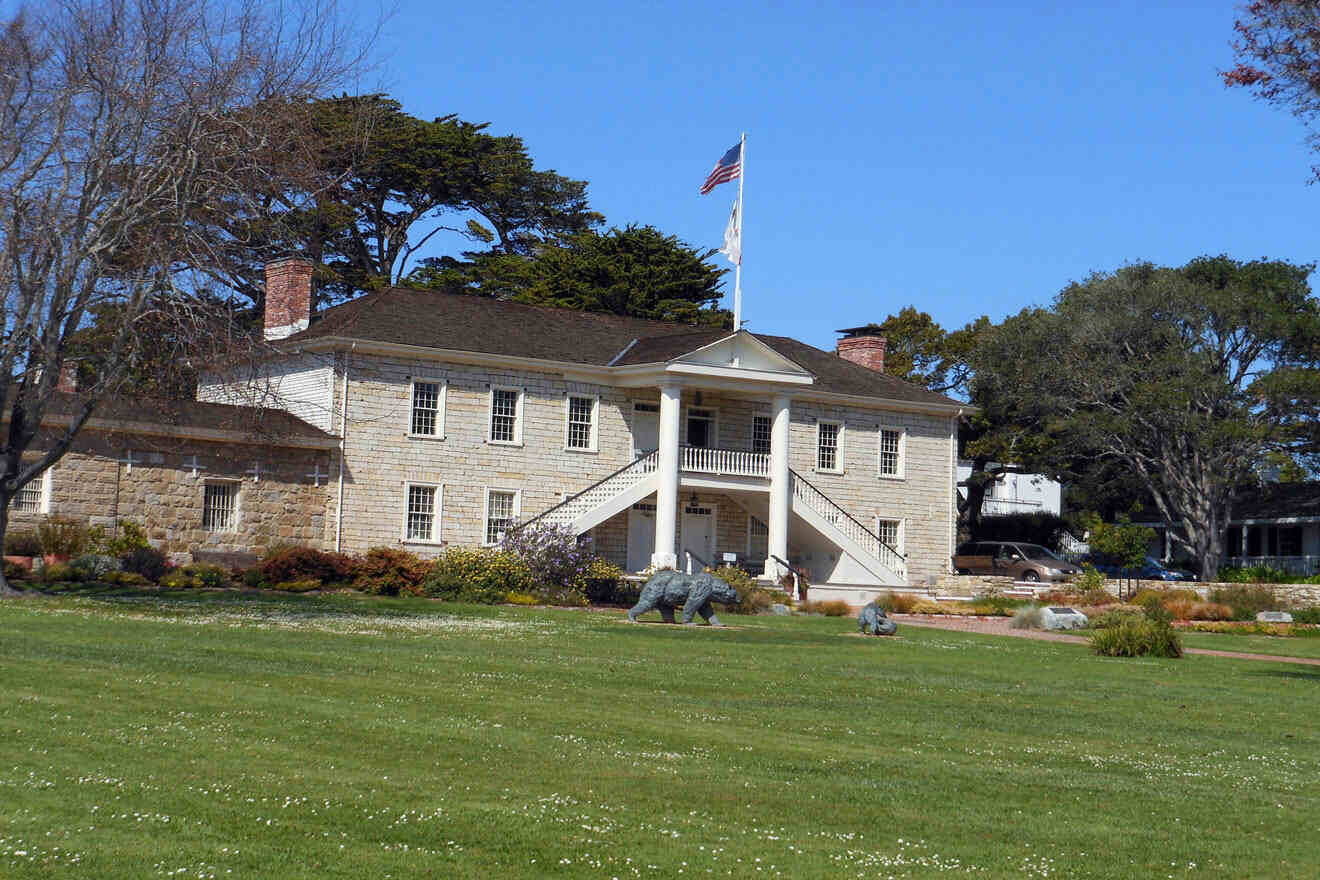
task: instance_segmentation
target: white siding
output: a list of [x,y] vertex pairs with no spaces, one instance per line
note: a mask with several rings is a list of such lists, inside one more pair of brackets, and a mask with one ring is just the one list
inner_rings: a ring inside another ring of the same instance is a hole
[[333,371],[329,356],[306,354],[260,365],[252,377],[219,376],[213,373],[202,374],[196,396],[199,401],[275,408],[285,410],[322,430],[331,431]]

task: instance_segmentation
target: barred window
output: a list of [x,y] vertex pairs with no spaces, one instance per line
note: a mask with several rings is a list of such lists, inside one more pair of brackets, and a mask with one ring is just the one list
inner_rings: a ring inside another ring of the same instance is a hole
[[512,524],[516,515],[516,493],[511,491],[489,490],[487,496],[487,510],[485,544],[497,544],[503,539],[504,535]]
[[405,527],[405,541],[436,541],[437,507],[438,487],[433,486],[408,484],[407,489],[407,507]]
[[238,484],[231,482],[207,482],[204,488],[203,529],[212,532],[229,532],[236,530],[238,490]]
[[594,434],[595,399],[590,397],[569,396],[568,401],[567,448],[577,450],[591,450],[595,449]]
[[888,519],[877,519],[877,535],[881,542],[897,552],[903,552],[900,546],[901,534],[901,521]]
[[839,442],[841,427],[838,423],[821,421],[818,425],[818,454],[817,469],[823,471],[839,471]]
[[768,525],[754,516],[748,515],[748,557],[752,560],[763,560],[768,558]]
[[412,384],[413,391],[411,421],[411,433],[415,435],[437,436],[441,434],[441,405],[442,385],[437,382],[423,382],[419,381]]
[[901,476],[902,460],[902,432],[894,429],[881,429],[879,433],[879,473],[883,476]]
[[771,452],[771,419],[767,416],[754,416],[752,424],[752,452],[767,454]]
[[493,389],[491,401],[491,426],[490,441],[514,443],[518,441],[518,413],[519,391],[512,389]]
[[44,484],[48,473],[43,472],[23,486],[15,497],[12,503],[12,508],[15,512],[34,513],[41,513],[44,493]]

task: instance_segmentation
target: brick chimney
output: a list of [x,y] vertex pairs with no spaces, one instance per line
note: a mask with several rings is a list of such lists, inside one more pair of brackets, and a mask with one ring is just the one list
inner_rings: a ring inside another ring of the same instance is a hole
[[75,359],[66,359],[62,364],[55,391],[73,393],[78,392],[78,371],[79,361]]
[[883,372],[886,344],[886,337],[880,334],[878,325],[869,324],[861,327],[843,329],[836,331],[845,335],[836,342],[836,352],[839,357],[878,372]]
[[286,257],[266,264],[265,269],[266,288],[264,330],[264,339],[273,340],[282,339],[307,328],[310,322],[313,264],[309,261],[300,257]]

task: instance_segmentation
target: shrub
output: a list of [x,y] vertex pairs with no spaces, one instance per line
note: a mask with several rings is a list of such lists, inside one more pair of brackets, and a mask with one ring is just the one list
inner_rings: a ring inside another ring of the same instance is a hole
[[265,582],[274,584],[315,578],[323,583],[341,583],[349,581],[353,575],[354,561],[350,556],[317,550],[309,547],[285,545],[267,555],[260,564]]
[[1115,605],[1090,618],[1090,628],[1095,629],[1105,629],[1118,626],[1126,620],[1131,618],[1144,616],[1144,611],[1139,607],[1128,605]]
[[1017,609],[1008,625],[1013,629],[1043,629],[1043,613],[1040,606],[1033,605]]
[[1296,623],[1307,624],[1320,624],[1320,606],[1309,606],[1294,610],[1291,612]]
[[503,602],[509,592],[532,593],[532,574],[526,563],[515,554],[502,550],[452,548],[445,551],[433,564],[423,583],[423,595],[446,600],[494,604]]
[[1103,656],[1128,657],[1150,656],[1176,658],[1182,655],[1181,639],[1173,628],[1168,613],[1162,606],[1150,605],[1143,616],[1130,615],[1121,620],[1116,626],[1097,629],[1091,637],[1091,648],[1097,654]]
[[146,546],[127,550],[119,559],[121,571],[139,574],[148,580],[154,582],[159,580],[169,568],[167,559],[162,552],[150,546]]
[[89,538],[89,530],[83,523],[70,519],[58,517],[48,517],[39,524],[37,531],[43,555],[61,557],[71,557],[82,553],[87,549]]
[[810,601],[802,603],[799,608],[803,613],[823,615],[829,617],[851,616],[851,609],[847,602],[840,600],[825,600],[823,601]]
[[1175,620],[1231,620],[1233,615],[1233,608],[1222,604],[1176,598],[1164,601],[1163,605],[1170,613]]
[[131,586],[140,587],[149,585],[152,582],[139,573],[126,571],[112,571],[105,575],[104,581],[108,583],[124,586]]
[[369,549],[367,554],[354,565],[356,575],[353,582],[355,588],[371,594],[398,596],[421,596],[429,567],[428,563],[412,553],[396,548],[382,546]]
[[88,529],[87,547],[93,552],[100,554],[119,557],[130,551],[150,546],[144,529],[133,521],[124,520],[118,522],[118,527],[113,535],[108,535],[104,526],[96,526]]
[[1265,583],[1286,583],[1291,582],[1297,577],[1284,570],[1263,566],[1234,567],[1230,566],[1219,569],[1218,578],[1221,582],[1232,583],[1256,584]]
[[1217,588],[1210,593],[1211,601],[1231,606],[1233,610],[1233,620],[1254,620],[1257,613],[1261,611],[1280,610],[1282,605],[1272,588],[1264,586],[1245,585]]
[[527,593],[514,591],[507,594],[505,600],[509,604],[523,606],[534,606],[540,604],[540,600],[537,596]]
[[18,531],[7,531],[4,540],[4,555],[37,557],[42,555],[42,544],[37,532],[30,530],[20,530]]
[[297,593],[301,593],[319,589],[322,585],[321,580],[314,578],[303,579],[283,582],[272,585],[270,589],[283,592]]
[[535,592],[550,604],[573,605],[587,605],[586,586],[588,568],[594,557],[590,539],[577,537],[568,525],[552,525],[539,523],[521,529],[509,530],[501,542],[500,549],[522,560],[529,570]]
[[3,563],[3,574],[6,581],[25,580],[32,574],[30,570],[20,564],[5,560]]
[[918,614],[938,615],[946,613],[945,608],[937,601],[926,598],[917,597],[913,603],[909,613]]
[[69,565],[74,574],[75,578],[81,581],[99,581],[104,579],[107,574],[119,570],[119,563],[117,559],[111,556],[100,554],[85,554],[72,560]]
[[230,585],[230,572],[221,566],[203,563],[190,563],[167,572],[159,581],[160,586],[169,589],[192,589],[225,587]]
[[265,582],[262,566],[258,564],[250,567],[243,571],[240,579],[245,586],[252,588],[260,588],[264,586]]
[[738,604],[724,606],[730,613],[753,615],[765,612],[776,602],[782,602],[785,597],[778,591],[770,591],[761,586],[753,577],[740,568],[730,565],[725,565],[711,572],[712,575],[723,580],[733,588],[739,597]]
[[69,582],[75,580],[75,575],[69,565],[61,563],[43,566],[40,573],[42,580],[47,583],[52,583]]
[[1306,628],[1300,628],[1285,624],[1275,624],[1253,621],[1195,621],[1178,624],[1177,629],[1186,631],[1238,635],[1262,635],[1280,637],[1286,637],[1311,634],[1316,631]]
[[1029,604],[1029,600],[1017,599],[1001,596],[993,596],[976,599],[966,605],[967,613],[982,616],[1011,616],[1024,605]]
[[616,597],[623,582],[623,570],[605,559],[597,557],[588,563],[584,576],[584,593],[591,604],[603,604],[617,601]]
[[875,601],[880,609],[885,611],[887,615],[897,613],[911,613],[918,600],[918,596],[908,593],[895,593],[891,591],[880,595]]

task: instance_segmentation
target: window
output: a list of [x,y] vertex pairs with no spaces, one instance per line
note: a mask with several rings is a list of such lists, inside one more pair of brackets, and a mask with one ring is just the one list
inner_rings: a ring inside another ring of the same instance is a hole
[[1292,526],[1290,527],[1277,527],[1276,552],[1272,555],[1283,556],[1302,556],[1302,530],[1300,526]]
[[749,513],[748,520],[748,560],[765,560],[769,557],[768,544],[768,525]]
[[818,445],[817,470],[827,472],[841,472],[842,468],[840,452],[841,446],[842,424],[835,422],[820,421],[818,425],[817,435]]
[[237,518],[238,482],[207,482],[204,487],[203,522],[203,529],[211,532],[231,532],[236,530]]
[[505,388],[493,388],[491,394],[490,442],[513,444],[521,443],[521,402],[522,394],[519,389]]
[[410,435],[442,438],[444,433],[444,407],[446,388],[445,383],[428,381],[413,381],[412,386],[412,401]]
[[517,491],[497,490],[488,490],[487,495],[486,514],[485,543],[489,545],[498,544],[517,517],[518,495]]
[[902,430],[882,428],[879,432],[879,461],[878,468],[880,476],[900,478],[903,474],[903,443],[904,435]]
[[436,485],[408,483],[406,487],[406,506],[404,528],[404,542],[435,542],[439,540],[440,505],[440,487]]
[[687,411],[687,445],[699,448],[714,448],[716,441],[716,413],[715,409],[705,408],[689,407]]
[[882,543],[898,553],[902,553],[903,528],[901,520],[883,519],[878,518],[876,522],[876,533]]
[[771,417],[758,415],[753,417],[751,445],[753,453],[769,454],[771,450]]
[[595,451],[597,447],[596,428],[597,398],[570,395],[567,400],[566,448],[570,450]]
[[12,508],[15,512],[32,513],[42,513],[48,511],[48,497],[45,490],[47,485],[49,471],[45,471],[31,480],[21,488],[12,503]]

